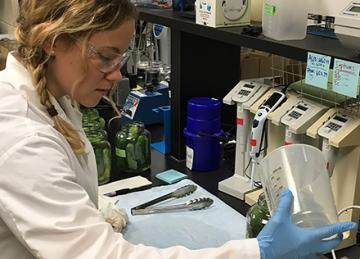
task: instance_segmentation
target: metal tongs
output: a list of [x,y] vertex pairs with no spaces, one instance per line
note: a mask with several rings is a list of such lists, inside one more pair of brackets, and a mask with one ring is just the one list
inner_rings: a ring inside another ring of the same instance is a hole
[[131,215],[142,215],[156,213],[167,212],[175,210],[187,209],[188,210],[198,210],[206,208],[210,206],[213,202],[213,200],[209,198],[203,198],[193,199],[185,203],[175,205],[151,207],[151,206],[163,201],[167,200],[171,198],[179,198],[184,197],[193,193],[198,187],[194,185],[187,185],[176,189],[176,190],[165,195],[159,197],[137,206],[131,209]]

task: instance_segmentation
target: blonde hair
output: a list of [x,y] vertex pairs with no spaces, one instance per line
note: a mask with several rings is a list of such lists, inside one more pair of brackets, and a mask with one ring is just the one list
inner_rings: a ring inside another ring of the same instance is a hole
[[[17,51],[19,56],[32,75],[33,83],[40,97],[41,104],[45,106],[54,121],[55,127],[67,140],[76,155],[80,155],[84,153],[84,144],[81,140],[78,132],[58,115],[51,101],[47,87],[46,75],[48,62],[51,60],[51,53],[47,53],[44,49],[47,43],[52,47],[57,38],[65,36],[66,39],[73,43],[72,39],[81,37],[85,38],[82,54],[84,61],[87,50],[87,44],[90,36],[96,32],[110,30],[118,26],[124,21],[137,18],[137,10],[129,0],[51,0],[22,0],[20,3],[20,12],[17,20],[16,37],[19,44]],[[83,61],[84,65],[83,69],[87,71],[87,63]],[[82,79],[75,81],[75,87]]]

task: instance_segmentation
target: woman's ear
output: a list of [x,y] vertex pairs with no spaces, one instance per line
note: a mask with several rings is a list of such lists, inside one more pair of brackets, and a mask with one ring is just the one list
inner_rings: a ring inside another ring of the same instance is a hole
[[56,46],[55,42],[54,42],[50,40],[46,40],[46,41],[43,47],[44,51],[46,52],[48,56],[55,56],[55,52]]
[[55,56],[59,53],[66,52],[71,46],[71,42],[66,36],[62,35],[52,38],[45,41],[43,47],[44,51],[50,56]]

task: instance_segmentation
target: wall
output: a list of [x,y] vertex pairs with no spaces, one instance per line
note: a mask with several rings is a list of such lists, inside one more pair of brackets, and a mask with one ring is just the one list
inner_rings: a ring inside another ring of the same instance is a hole
[[15,28],[16,19],[18,15],[18,0],[0,0],[0,34],[8,34],[13,33],[13,32]]

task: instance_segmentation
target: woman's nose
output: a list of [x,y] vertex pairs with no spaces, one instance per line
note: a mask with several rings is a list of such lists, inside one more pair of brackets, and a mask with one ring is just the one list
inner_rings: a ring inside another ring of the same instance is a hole
[[106,72],[105,78],[110,81],[120,81],[122,79],[122,75],[120,71],[120,69],[114,69],[114,70],[107,73]]

